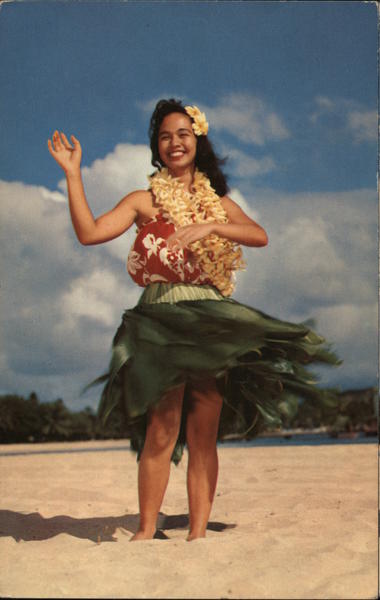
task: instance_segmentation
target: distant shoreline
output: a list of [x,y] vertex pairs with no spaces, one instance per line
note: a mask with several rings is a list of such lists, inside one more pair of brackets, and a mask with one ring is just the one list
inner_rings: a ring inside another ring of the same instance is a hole
[[[218,442],[218,446],[233,448],[276,446],[299,446],[349,444],[358,444],[379,443],[376,436],[369,436],[362,432],[355,432],[354,436],[348,435],[333,437],[321,428],[317,430],[290,430],[283,432],[262,433],[250,440],[243,440],[231,437]],[[21,456],[47,454],[63,454],[100,452],[131,451],[129,439],[110,439],[108,440],[97,440],[67,441],[9,444],[0,444],[0,457],[13,456]]]

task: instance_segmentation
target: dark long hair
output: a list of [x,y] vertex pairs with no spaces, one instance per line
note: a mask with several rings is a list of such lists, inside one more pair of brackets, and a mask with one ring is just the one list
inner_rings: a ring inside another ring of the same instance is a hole
[[[197,144],[195,160],[195,165],[199,170],[206,174],[209,179],[212,186],[220,197],[224,196],[228,192],[227,177],[222,171],[221,167],[225,164],[226,158],[223,159],[217,156],[210,141],[206,135],[196,136]],[[173,99],[166,100],[164,99],[157,103],[151,118],[149,130],[150,146],[152,153],[152,165],[160,170],[164,165],[159,155],[158,144],[158,136],[160,127],[164,118],[168,115],[174,112],[180,113],[188,115],[181,101]]]

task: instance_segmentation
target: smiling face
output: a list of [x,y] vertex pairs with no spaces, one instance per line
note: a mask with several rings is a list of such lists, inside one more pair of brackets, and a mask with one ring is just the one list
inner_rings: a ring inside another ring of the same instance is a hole
[[161,160],[168,169],[174,173],[190,169],[194,169],[194,164],[196,153],[197,143],[197,139],[193,131],[191,119],[186,115],[181,113],[173,112],[164,118],[160,127],[158,138],[158,149]]

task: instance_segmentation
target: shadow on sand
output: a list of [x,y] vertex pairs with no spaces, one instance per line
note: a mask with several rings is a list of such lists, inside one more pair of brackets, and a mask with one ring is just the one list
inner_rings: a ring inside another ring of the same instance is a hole
[[[12,537],[17,541],[39,541],[46,540],[63,533],[82,539],[88,539],[96,543],[118,541],[114,536],[118,527],[133,534],[138,530],[139,514],[130,514],[114,517],[73,518],[65,515],[61,515],[49,518],[45,518],[37,512],[28,514],[6,510],[0,510],[0,537]],[[158,519],[155,539],[169,539],[164,530],[184,529],[188,528],[188,514],[182,514],[170,516],[160,513]],[[209,522],[206,529],[219,532],[236,527],[236,524],[227,524],[219,522]]]

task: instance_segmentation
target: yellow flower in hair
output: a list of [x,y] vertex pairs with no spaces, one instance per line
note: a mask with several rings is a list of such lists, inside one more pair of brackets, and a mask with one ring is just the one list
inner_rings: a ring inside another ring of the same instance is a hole
[[187,113],[193,120],[192,126],[194,133],[198,136],[207,135],[208,131],[209,125],[206,119],[206,115],[200,111],[198,107],[194,106],[186,106],[185,109]]

